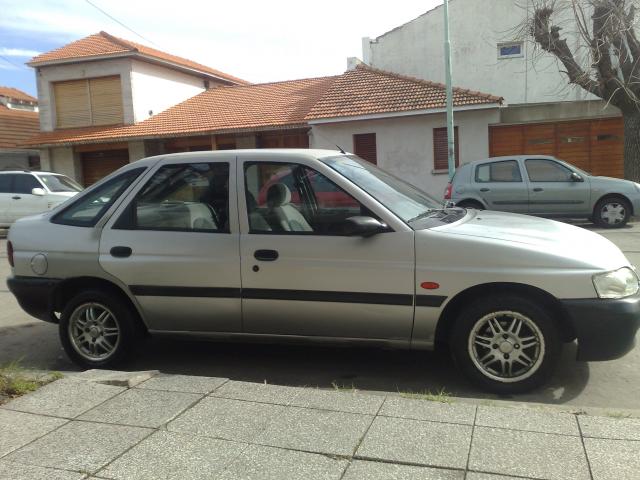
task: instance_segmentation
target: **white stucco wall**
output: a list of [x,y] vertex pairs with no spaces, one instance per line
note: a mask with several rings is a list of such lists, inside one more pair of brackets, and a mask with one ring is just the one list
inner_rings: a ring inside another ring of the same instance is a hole
[[49,149],[49,156],[50,170],[54,172],[63,174],[79,182],[81,181],[82,174],[81,167],[79,160],[77,159],[72,147],[58,147]]
[[141,141],[132,141],[128,142],[129,161],[130,163],[135,161],[147,157],[146,152],[145,145],[144,141],[140,140]]
[[[439,198],[441,197],[448,180],[447,174],[433,174],[433,128],[446,127],[446,117],[443,113],[427,115],[334,123],[330,124],[313,124],[310,134],[310,147],[315,148],[326,148],[335,149],[337,144],[347,151],[354,151],[353,135],[361,133],[376,133],[378,166],[409,182]],[[499,121],[499,110],[494,108],[487,110],[461,111],[455,113],[455,125],[458,126],[460,158],[461,163],[488,157],[489,153],[489,141],[488,126]]]
[[51,131],[55,129],[55,107],[53,97],[53,89],[52,82],[116,75],[120,75],[123,99],[123,109],[124,123],[129,124],[134,122],[134,112],[131,91],[131,60],[124,58],[115,59],[41,67],[36,72],[39,105],[40,111],[40,125],[42,131]]
[[[133,97],[133,111],[135,122],[140,122],[150,117],[149,112],[152,111],[154,115],[195,95],[205,90],[204,78],[176,71],[168,68],[136,60],[132,60],[131,80]],[[216,86],[216,83],[210,80],[210,88]]]
[[[516,40],[519,34],[515,29],[523,21],[526,11],[521,5],[531,4],[531,0],[514,1],[510,0],[452,0],[449,6],[453,80],[455,86],[476,90],[504,97],[508,104],[523,104],[579,100],[594,98],[578,87],[567,85],[566,75],[559,73],[559,65],[552,56],[539,50],[534,51],[532,45],[525,42],[524,56],[520,58],[498,59],[498,44]],[[440,82],[445,82],[444,65],[443,7],[438,7],[370,42],[363,41],[363,58],[369,59],[371,65],[378,68]],[[574,47],[577,42],[571,22],[563,22],[562,35],[569,34],[569,46]]]

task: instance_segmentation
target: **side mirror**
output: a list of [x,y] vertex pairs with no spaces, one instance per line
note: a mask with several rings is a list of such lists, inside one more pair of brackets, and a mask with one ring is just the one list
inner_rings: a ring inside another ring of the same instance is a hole
[[570,176],[571,181],[574,182],[584,182],[584,180],[582,177],[582,176],[575,172],[572,172]]
[[376,219],[368,216],[353,216],[345,219],[344,233],[349,236],[355,236],[370,237],[379,233],[391,231],[390,227]]
[[44,196],[46,193],[44,189],[42,188],[33,188],[31,192],[32,195],[40,196]]

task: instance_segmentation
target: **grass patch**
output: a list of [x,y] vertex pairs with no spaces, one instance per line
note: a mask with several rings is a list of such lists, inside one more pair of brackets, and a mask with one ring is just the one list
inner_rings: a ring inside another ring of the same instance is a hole
[[418,399],[435,402],[445,403],[449,404],[454,402],[454,401],[449,392],[448,392],[443,388],[433,394],[431,391],[419,392],[399,392],[399,395],[404,398]]
[[15,361],[0,366],[0,402],[26,394],[36,390],[40,387],[46,384],[64,377],[61,373],[57,372],[46,373],[44,374],[31,371],[20,366],[19,361]]
[[618,419],[624,419],[631,418],[631,414],[629,414],[621,412],[607,412],[606,415],[611,418]]
[[354,384],[348,385],[343,384],[339,383],[336,381],[332,381],[331,384],[334,389],[334,390],[339,391],[352,392],[356,392],[357,390]]

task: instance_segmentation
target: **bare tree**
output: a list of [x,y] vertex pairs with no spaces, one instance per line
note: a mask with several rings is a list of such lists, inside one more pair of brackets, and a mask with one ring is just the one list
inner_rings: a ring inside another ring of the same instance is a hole
[[[636,35],[636,0],[532,0],[532,8],[527,25],[527,33],[539,47],[555,56],[563,66],[569,82],[619,108],[623,116],[624,126],[624,177],[640,183],[640,42]],[[572,49],[562,31],[562,20],[557,17],[568,14],[576,22],[577,41]]]

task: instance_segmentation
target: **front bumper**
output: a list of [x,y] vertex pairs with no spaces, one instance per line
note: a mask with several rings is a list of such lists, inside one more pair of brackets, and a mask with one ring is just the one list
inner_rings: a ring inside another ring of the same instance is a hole
[[611,360],[622,357],[635,346],[636,334],[640,325],[640,293],[633,296],[621,299],[591,299],[561,300],[562,304],[571,322],[578,341],[578,348],[577,359],[583,361],[592,361]]
[[27,313],[38,319],[50,322],[58,322],[53,314],[54,296],[55,290],[61,280],[57,279],[32,277],[16,276],[7,278],[7,283],[9,290],[13,293],[22,309]]

